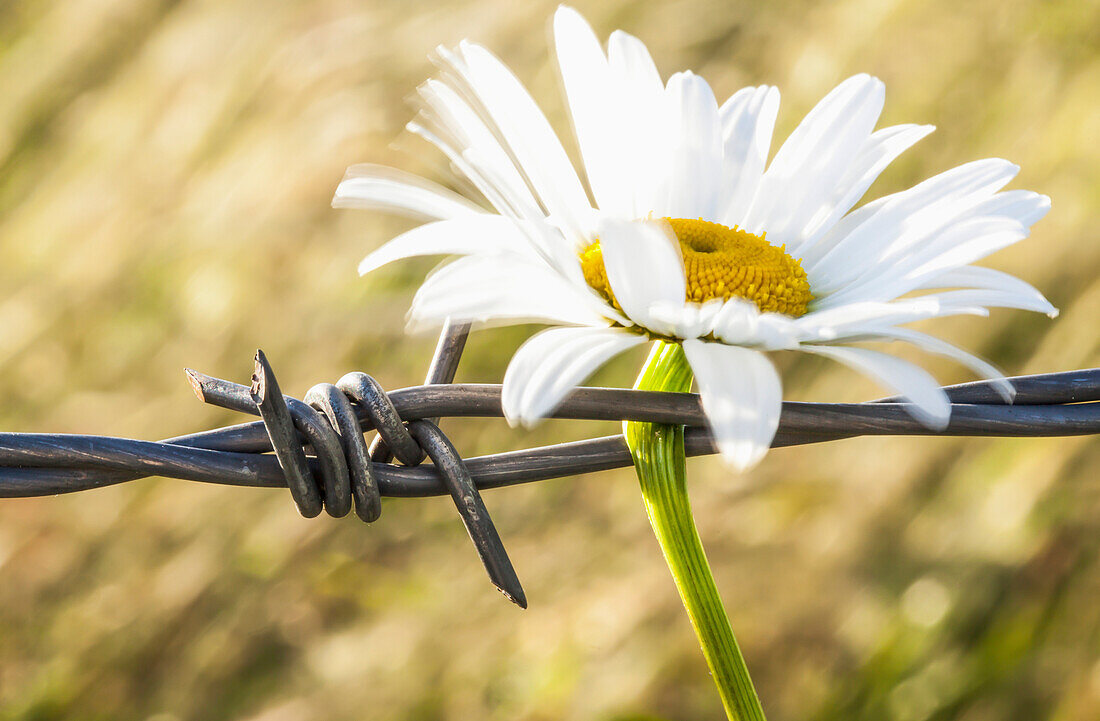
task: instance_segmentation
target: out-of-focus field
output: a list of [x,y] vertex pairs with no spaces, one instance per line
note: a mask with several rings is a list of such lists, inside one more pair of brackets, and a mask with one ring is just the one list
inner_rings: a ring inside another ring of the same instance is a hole
[[[436,44],[478,38],[514,67],[562,131],[568,128],[545,38],[553,2],[326,0],[322,2],[75,0],[0,3],[0,423],[5,430],[81,432],[160,438],[241,420],[195,401],[180,370],[185,366],[244,381],[255,347],[265,348],[290,393],[362,368],[391,388],[420,382],[435,338],[402,334],[412,289],[431,263],[411,263],[359,280],[354,267],[365,252],[407,226],[402,220],[328,207],[345,165],[366,161],[392,164],[448,182],[438,155],[403,132],[409,94],[433,70],[425,56]],[[491,589],[448,499],[387,502],[378,524],[299,518],[287,493],[150,480],[67,497],[0,501],[0,719],[310,720],[371,719],[715,719],[721,708],[644,516],[633,475],[625,470],[490,493],[486,497],[532,603],[521,613]],[[772,721],[1100,719],[1100,443],[1079,439],[867,439],[775,452],[749,475],[737,478],[711,458],[689,464],[700,529],[751,669]],[[601,2],[579,3],[602,36],[619,26],[647,40],[664,74],[690,67],[706,76],[722,98],[748,83],[782,87],[779,138],[837,81],[862,70],[884,77],[889,91],[883,123],[930,122],[940,127],[885,174],[870,194],[888,193],[970,159],[1003,155],[1024,167],[1016,184],[1052,195],[1054,210],[1029,239],[988,263],[1032,281],[1063,311],[1057,321],[1015,310],[937,324],[936,329],[1017,374],[1100,365],[1100,4],[1084,1]],[[508,431],[500,422],[450,422],[445,426],[466,455],[613,431],[611,426],[547,424],[531,434]],[[861,400],[880,390],[821,361],[782,358],[788,399]],[[459,372],[460,380],[495,382],[530,327],[476,333]],[[640,357],[615,363],[595,381],[628,386]],[[969,379],[957,366],[924,359],[945,383]]]

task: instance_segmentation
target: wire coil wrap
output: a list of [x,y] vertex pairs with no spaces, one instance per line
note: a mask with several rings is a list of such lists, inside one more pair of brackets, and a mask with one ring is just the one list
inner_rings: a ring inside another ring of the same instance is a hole
[[[283,395],[267,357],[258,350],[250,388],[188,370],[188,376],[199,397],[206,402],[226,408],[258,413],[283,477],[302,516],[314,517],[324,510],[332,517],[344,517],[354,504],[357,515],[368,523],[379,518],[382,498],[374,471],[375,461],[364,440],[364,431],[377,430],[388,451],[409,466],[418,465],[425,456],[430,458],[458,512],[493,583],[506,597],[525,608],[525,594],[477,487],[458,452],[432,419],[417,419],[406,424],[380,384],[365,373],[348,373],[335,384],[321,383],[310,389],[304,402]],[[304,448],[311,448],[315,462],[312,466]]]

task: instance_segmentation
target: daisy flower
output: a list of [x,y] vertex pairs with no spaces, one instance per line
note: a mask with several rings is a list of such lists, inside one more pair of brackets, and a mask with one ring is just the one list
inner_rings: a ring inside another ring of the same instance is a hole
[[438,324],[448,317],[474,322],[551,324],[516,351],[504,378],[503,410],[511,423],[535,424],[601,365],[617,354],[655,341],[682,344],[719,450],[728,463],[742,470],[759,461],[770,445],[781,413],[781,383],[767,353],[792,349],[825,356],[866,374],[908,400],[907,410],[933,429],[946,426],[951,406],[935,380],[921,367],[854,343],[897,340],[954,359],[997,384],[1007,401],[1014,389],[995,368],[964,350],[904,325],[915,321],[1005,307],[1057,314],[1039,291],[1011,275],[971,264],[1024,238],[1050,208],[1049,198],[1026,190],[1002,190],[1019,168],[1000,158],[973,161],[853,210],[874,180],[897,156],[933,130],[930,125],[898,125],[874,130],[884,104],[884,83],[866,74],[848,78],[817,103],[767,163],[780,99],[775,86],[745,87],[720,105],[706,81],[691,72],[676,73],[664,84],[643,42],[617,30],[605,48],[578,12],[561,6],[552,22],[558,62],[587,187],[539,107],[510,70],[483,47],[467,42],[438,52],[439,75],[419,87],[420,112],[407,128],[440,148],[457,172],[482,194],[486,207],[410,174],[375,166],[353,166],[337,189],[334,206],[392,210],[432,221],[390,241],[362,261],[362,274],[411,255],[459,255],[427,277],[411,304],[410,325]]

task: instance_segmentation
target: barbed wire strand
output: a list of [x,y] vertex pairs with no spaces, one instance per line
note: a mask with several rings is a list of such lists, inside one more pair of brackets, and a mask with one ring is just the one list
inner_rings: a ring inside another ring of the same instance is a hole
[[[76,492],[155,475],[217,484],[275,488],[288,486],[275,457],[263,455],[273,450],[263,422],[251,422],[155,442],[84,434],[0,433],[0,497],[14,498]],[[1019,394],[1010,407],[983,381],[944,388],[952,404],[952,418],[944,431],[932,431],[910,417],[897,398],[856,404],[785,402],[773,448],[824,442],[865,435],[1013,436],[1066,436],[1100,434],[1100,368],[1011,378]],[[611,421],[632,420],[688,425],[688,451],[692,456],[716,453],[697,395],[582,387],[568,397],[549,418]],[[618,455],[612,442],[618,435],[464,459],[478,488],[482,490],[630,465],[629,455]],[[453,384],[409,387],[388,392],[388,398],[399,418],[410,421],[428,417],[500,417],[500,384]],[[422,497],[447,494],[434,468],[376,464],[375,474],[382,497]],[[204,400],[234,388],[248,388],[190,371],[188,376]],[[364,431],[380,430],[358,403],[355,411]],[[247,407],[225,404],[233,410],[258,415],[254,403]],[[320,468],[317,457],[306,458],[315,474]]]
[[[621,434],[463,460],[437,424],[442,417],[502,417],[500,384],[452,384],[470,326],[448,323],[442,332],[425,385],[388,392],[367,373],[348,373],[335,384],[317,384],[300,400],[283,395],[266,356],[258,350],[251,387],[187,370],[188,378],[200,400],[225,408],[260,416],[262,420],[156,442],[88,435],[0,433],[0,497],[40,496],[95,488],[155,475],[220,484],[288,488],[301,514],[310,518],[324,511],[339,518],[354,510],[367,523],[379,518],[382,496],[415,497],[450,494],[493,584],[520,607],[526,607],[526,596],[478,490],[627,466],[632,461]],[[1062,436],[1100,433],[1100,368],[1012,378],[1017,397],[1007,406],[990,381],[945,387],[953,408],[947,429],[933,432],[912,418],[899,397],[858,404],[784,403],[773,447],[817,443],[864,435]],[[551,417],[611,421],[635,420],[688,426],[684,441],[689,456],[717,452],[697,395],[582,387],[567,397]],[[365,445],[364,432],[379,433],[370,449]],[[419,465],[426,455],[433,461],[428,467]]]

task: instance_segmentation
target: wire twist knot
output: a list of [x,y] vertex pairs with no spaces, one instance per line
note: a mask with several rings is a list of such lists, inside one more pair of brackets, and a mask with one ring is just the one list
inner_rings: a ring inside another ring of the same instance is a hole
[[[449,492],[493,583],[512,601],[525,608],[525,594],[472,477],[452,443],[431,418],[404,422],[383,387],[367,373],[349,372],[335,384],[323,383],[313,386],[302,401],[283,395],[270,364],[262,351],[257,351],[251,386],[246,390],[264,425],[294,501],[303,517],[313,518],[323,510],[333,517],[345,517],[354,506],[357,517],[368,523],[378,519],[381,512],[381,495],[374,467],[379,457],[392,455],[405,466],[415,466],[428,456]],[[204,401],[230,408],[241,407],[241,386],[192,373],[192,380]],[[373,428],[382,442],[372,454],[364,439],[364,432]],[[309,448],[319,463],[319,473],[314,475],[305,452]],[[361,408],[370,426],[365,430],[355,407]]]

